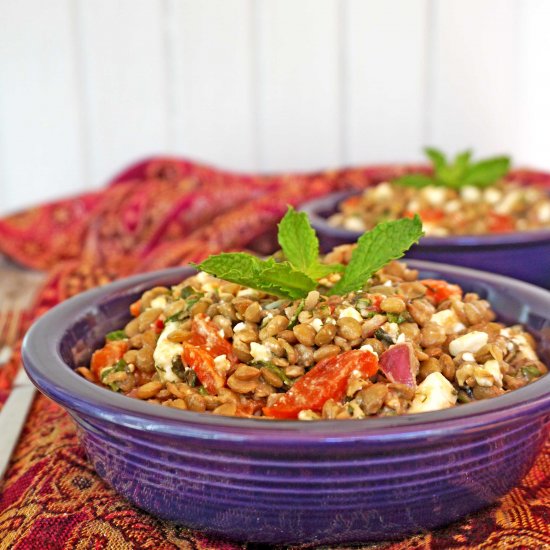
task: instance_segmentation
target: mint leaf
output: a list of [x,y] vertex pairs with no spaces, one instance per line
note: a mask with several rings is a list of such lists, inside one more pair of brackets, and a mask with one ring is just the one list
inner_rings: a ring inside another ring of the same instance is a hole
[[461,187],[462,183],[461,183],[465,173],[469,165],[469,161],[471,156],[470,150],[457,154],[452,165],[447,165],[436,171],[435,178],[439,184],[448,187],[457,189]]
[[[274,294],[281,297],[288,297],[292,299],[297,299],[305,297],[312,290],[317,286],[316,282],[307,275],[295,269],[287,262],[278,263],[271,259],[264,262],[264,267],[260,274],[260,282],[263,286],[264,291]],[[249,286],[256,287],[253,284]]]
[[340,264],[332,264],[331,266],[319,263],[319,242],[316,234],[310,223],[306,214],[302,212],[296,212],[292,206],[289,206],[285,215],[278,225],[278,241],[285,256],[289,263],[297,270],[316,280],[326,276],[331,273],[342,271],[344,267]]
[[341,264],[324,264],[320,262],[314,266],[310,267],[307,274],[314,280],[318,280],[327,276],[333,273],[340,273],[344,271],[346,267]]
[[401,257],[413,244],[417,242],[423,234],[421,220],[416,214],[413,219],[406,218],[379,224],[372,230],[363,234],[360,238],[342,278],[331,289],[329,294],[343,294],[360,289],[371,276],[390,261]]
[[472,153],[469,149],[464,152],[457,154],[454,161],[454,165],[456,172],[462,176],[466,171],[470,165],[470,161]]
[[223,253],[208,258],[196,267],[201,270],[219,278],[239,284],[257,289],[282,298],[298,299],[306,296],[316,285],[315,281],[305,274],[295,269],[287,262],[277,263],[272,259],[265,261],[245,253]]
[[434,169],[435,174],[436,172],[448,164],[444,153],[434,148],[426,147],[424,150],[425,153],[432,162]]
[[411,175],[406,175],[393,180],[393,183],[400,185],[417,188],[420,188],[435,184],[434,179],[431,177],[419,174],[409,174]]
[[511,161],[509,157],[504,156],[500,157],[496,157],[478,162],[470,166],[463,179],[463,185],[472,185],[480,187],[485,187],[497,181],[506,175],[510,168]]
[[278,241],[287,260],[298,270],[307,272],[310,267],[318,262],[319,248],[319,244],[318,239],[310,223],[306,214],[302,212],[297,212],[289,205],[287,212],[278,225]]

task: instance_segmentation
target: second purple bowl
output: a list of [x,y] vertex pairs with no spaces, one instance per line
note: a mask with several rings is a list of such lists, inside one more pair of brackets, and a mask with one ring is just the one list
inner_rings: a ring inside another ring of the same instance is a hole
[[[418,259],[445,263],[497,273],[518,279],[546,288],[550,288],[550,229],[545,230],[483,235],[436,237],[423,237],[418,244],[412,247],[406,254],[406,259]],[[326,252],[341,244],[355,243],[363,233],[329,225],[327,218],[336,212],[339,204],[342,200],[356,193],[347,191],[332,194],[306,203],[300,209],[308,214],[310,220],[318,235],[322,251]]]
[[[29,331],[22,346],[25,369],[37,387],[69,412],[76,424],[85,449],[98,474],[129,501],[155,515],[209,533],[251,542],[328,544],[394,538],[447,524],[491,503],[512,489],[527,473],[546,440],[550,417],[550,376],[500,397],[436,412],[374,419],[304,422],[232,418],[172,409],[129,398],[92,384],[75,373],[74,368],[87,363],[93,351],[102,345],[105,333],[119,328],[129,320],[128,306],[150,287],[177,283],[193,272],[190,268],[179,268],[130,278],[84,293],[61,304],[40,318]],[[539,340],[539,354],[548,365],[550,361],[550,292],[492,274],[423,262],[410,262],[424,277],[448,279],[488,299],[503,322],[523,322]]]

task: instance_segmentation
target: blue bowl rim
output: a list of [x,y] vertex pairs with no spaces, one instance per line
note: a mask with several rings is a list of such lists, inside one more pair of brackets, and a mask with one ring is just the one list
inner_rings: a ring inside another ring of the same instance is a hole
[[[542,413],[550,409],[550,373],[535,383],[495,398],[445,410],[418,414],[360,420],[319,421],[311,422],[280,420],[247,419],[177,410],[150,404],[109,391],[87,381],[71,369],[61,358],[59,344],[67,329],[98,306],[118,296],[140,292],[164,281],[171,284],[195,272],[191,267],[185,266],[137,275],[80,294],[54,307],[35,322],[25,336],[22,347],[22,357],[27,374],[40,391],[72,413],[156,434],[163,433],[177,437],[193,433],[198,437],[239,440],[296,440],[316,442],[323,440],[400,440],[413,437],[455,434],[509,421],[516,417]],[[455,266],[411,259],[408,264],[412,267],[451,278],[455,274],[532,299],[536,309],[546,304],[546,319],[550,310],[550,291],[503,276]]]
[[[439,237],[435,236],[428,236],[422,237],[419,243],[415,247],[437,248],[468,247],[500,247],[504,248],[516,245],[527,245],[537,243],[550,242],[550,228],[541,230],[504,233],[490,235],[464,235]],[[325,217],[319,214],[320,211],[331,209],[339,202],[348,197],[361,194],[363,190],[336,192],[307,202],[301,205],[299,210],[307,213],[314,228],[328,237],[338,238],[351,243],[356,241],[363,233],[359,231],[354,231],[330,225]]]

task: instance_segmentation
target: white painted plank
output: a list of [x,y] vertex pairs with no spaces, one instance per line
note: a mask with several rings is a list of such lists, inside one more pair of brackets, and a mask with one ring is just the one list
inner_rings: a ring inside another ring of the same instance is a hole
[[74,53],[74,32],[70,0],[52,0],[45,2],[30,0],[1,0],[0,8],[0,214],[55,197],[68,194],[84,183],[80,142],[76,64]]
[[88,131],[87,143],[90,153],[90,176],[94,185],[100,185],[125,165],[143,156],[166,151],[168,144],[167,81],[162,3],[158,0],[78,0],[80,38],[82,51],[81,59],[85,91],[85,114]]
[[462,150],[472,146],[476,154],[483,155],[517,151],[518,75],[517,45],[518,3],[514,0],[447,0],[443,2],[434,2],[435,14],[435,35],[433,44],[434,60],[432,79],[433,86],[430,116],[431,120],[430,143],[451,151]]
[[253,86],[253,4],[248,0],[172,0],[170,4],[172,73],[174,80],[174,129],[176,150],[188,156],[236,170],[256,170],[255,102]]
[[550,64],[549,60],[550,44],[550,35],[548,28],[550,21],[550,3],[546,0],[523,0],[520,5],[520,26],[519,33],[521,41],[520,48],[519,95],[519,136],[518,159],[520,163],[541,169],[550,170]]
[[312,169],[336,165],[342,161],[341,148],[341,114],[339,38],[338,34],[340,17],[336,0],[263,0],[258,2],[258,47],[260,159],[261,167],[266,170],[295,170]]
[[346,107],[346,161],[353,163],[418,160],[424,139],[428,28],[428,0],[348,0],[345,19]]

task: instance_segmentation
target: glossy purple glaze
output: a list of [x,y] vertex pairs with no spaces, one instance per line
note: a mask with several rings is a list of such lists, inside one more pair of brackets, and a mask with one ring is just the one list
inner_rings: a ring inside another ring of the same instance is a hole
[[[550,419],[550,375],[531,385],[498,398],[434,413],[357,421],[292,422],[229,418],[164,408],[119,395],[89,383],[71,370],[87,362],[93,349],[101,345],[105,333],[121,326],[128,318],[128,305],[148,287],[177,282],[192,272],[189,268],[178,268],[127,279],[77,296],[50,311],[35,323],[24,340],[23,358],[28,374],[40,390],[67,409],[78,426],[81,439],[97,472],[127,499],[155,515],[204,531],[250,542],[285,543],[313,542],[320,544],[393,538],[447,524],[494,501],[516,485],[531,467],[546,438]],[[488,298],[504,322],[524,322],[538,339],[543,360],[550,362],[550,292],[499,276],[427,262],[411,262],[424,276],[445,278]]]
[[[526,281],[550,289],[550,229],[537,231],[508,233],[488,235],[437,237],[425,237],[406,254],[406,259],[418,259],[445,263],[489,271]],[[339,245],[356,242],[362,233],[332,226],[327,223],[326,219],[337,210],[337,206],[343,199],[357,193],[347,191],[332,194],[305,204],[299,209],[307,213],[318,235],[322,251],[326,252]]]

